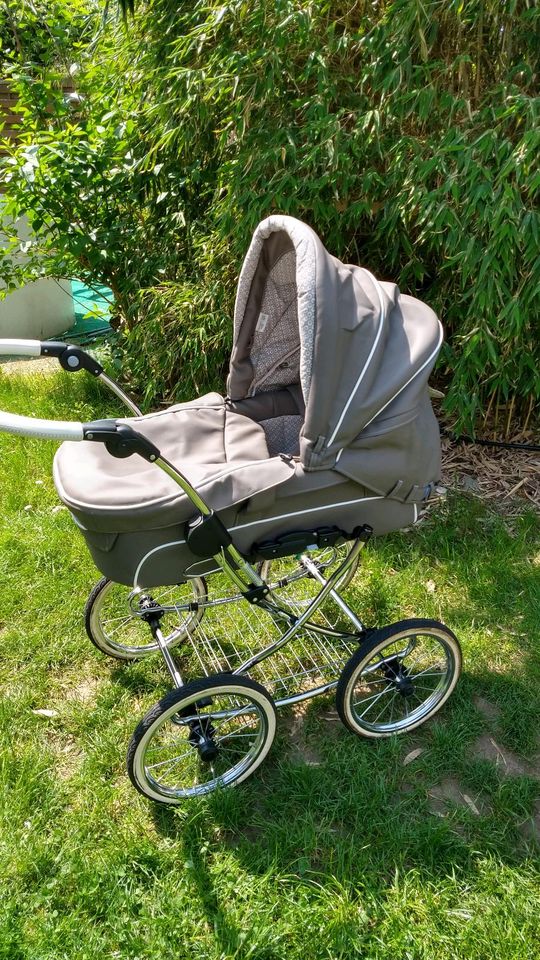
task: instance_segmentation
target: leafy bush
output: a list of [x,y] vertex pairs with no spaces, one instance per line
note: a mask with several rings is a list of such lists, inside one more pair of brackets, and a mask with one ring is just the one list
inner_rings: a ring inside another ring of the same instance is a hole
[[[61,109],[45,122],[28,106],[28,142],[38,146],[33,182],[22,176],[29,153],[22,147],[12,161],[11,198],[50,228],[47,242],[53,259],[60,254],[91,275],[114,286],[124,324],[131,329],[125,342],[133,375],[149,381],[148,402],[177,382],[179,359],[185,378],[194,362],[191,386],[201,386],[203,370],[213,377],[228,344],[233,287],[251,232],[261,218],[277,210],[309,221],[332,253],[368,267],[430,303],[441,315],[449,336],[441,367],[450,381],[446,409],[470,430],[486,412],[504,407],[506,428],[530,425],[540,396],[540,352],[536,303],[540,284],[540,227],[537,202],[539,188],[538,7],[521,0],[449,0],[387,0],[378,4],[276,0],[271,4],[201,0],[192,5],[155,0],[139,7],[127,30],[109,21],[82,62],[76,83],[85,96],[77,122],[67,123]],[[208,330],[213,350],[194,363]],[[30,87],[19,69],[18,87],[25,96]]]
[[143,403],[150,408],[166,390],[168,399],[183,401],[211,390],[222,392],[226,368],[226,360],[232,344],[232,325],[222,303],[223,292],[219,284],[206,291],[196,284],[165,284],[160,287],[143,290],[131,306],[130,312],[136,316],[136,322],[126,329],[124,335],[124,376],[129,380],[132,390],[141,395]]

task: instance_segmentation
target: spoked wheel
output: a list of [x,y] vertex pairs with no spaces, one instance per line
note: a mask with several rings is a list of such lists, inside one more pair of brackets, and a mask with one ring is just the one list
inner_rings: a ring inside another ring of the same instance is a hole
[[[299,612],[309,605],[321,588],[320,583],[310,575],[298,557],[291,556],[261,563],[258,568],[259,574],[279,596]],[[347,543],[336,546],[306,552],[316,565],[324,577],[328,579],[345,559],[352,545]],[[360,560],[359,555],[338,582],[336,589],[341,592],[349,585],[356,573]],[[330,618],[332,627],[339,618],[339,611],[336,610]],[[326,614],[327,620],[330,613],[327,603]]]
[[372,738],[384,737],[414,729],[436,713],[452,693],[461,671],[461,650],[458,640],[446,626],[433,620],[411,618],[373,631],[349,660],[342,673],[336,691],[336,706],[343,723],[355,733]]
[[262,686],[245,677],[222,674],[191,682],[167,695],[150,710],[137,727],[130,742],[127,762],[130,779],[137,790],[150,799],[167,804],[177,804],[185,799],[206,794],[241,782],[253,773],[268,754],[276,733],[276,710],[272,699]]
[[90,594],[85,609],[85,623],[87,634],[94,645],[104,653],[121,660],[137,660],[157,652],[159,647],[152,637],[148,624],[141,617],[150,605],[172,608],[162,615],[161,628],[168,648],[172,648],[184,639],[202,618],[205,608],[181,610],[187,605],[206,601],[207,591],[205,581],[199,577],[177,586],[156,588],[137,593],[104,577],[96,585]]

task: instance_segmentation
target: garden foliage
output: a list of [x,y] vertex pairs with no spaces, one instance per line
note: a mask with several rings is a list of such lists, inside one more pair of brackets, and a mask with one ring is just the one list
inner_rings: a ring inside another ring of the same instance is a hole
[[447,410],[470,429],[490,410],[501,414],[500,427],[509,431],[532,424],[540,396],[540,217],[538,212],[540,132],[538,6],[530,0],[383,0],[379,3],[296,0],[276,0],[272,3],[155,0],[140,4],[126,24],[116,15],[96,16],[93,40],[81,44],[72,76],[82,99],[75,111],[59,96],[58,71],[30,69],[14,56],[14,74],[25,110],[25,142],[8,162],[11,210],[24,209],[41,230],[31,262],[39,271],[71,273],[110,284],[115,291],[131,375],[145,387],[148,403],[164,392],[183,394],[218,382],[229,343],[235,281],[252,231],[261,218],[277,210],[310,222],[332,254],[367,267],[430,303],[441,314],[448,337],[441,368],[448,378]]

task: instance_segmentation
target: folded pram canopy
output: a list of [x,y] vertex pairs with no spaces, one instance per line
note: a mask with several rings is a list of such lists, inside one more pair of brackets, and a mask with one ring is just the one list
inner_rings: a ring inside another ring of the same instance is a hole
[[[221,516],[238,548],[255,557],[259,542],[291,532],[335,525],[347,536],[365,522],[382,534],[415,521],[419,505],[439,480],[440,456],[439,429],[429,401],[427,381],[442,341],[441,325],[430,308],[416,299],[401,294],[395,284],[377,281],[367,269],[342,263],[326,251],[313,230],[291,217],[271,216],[257,227],[240,275],[234,319],[234,340],[226,398],[214,394],[156,413],[127,421],[152,441]],[[99,569],[116,580],[151,585],[177,582],[196,560],[185,544],[184,524],[198,511],[169,476],[136,456],[123,461],[112,458],[102,445],[65,443],[55,459],[55,483],[82,531]]]

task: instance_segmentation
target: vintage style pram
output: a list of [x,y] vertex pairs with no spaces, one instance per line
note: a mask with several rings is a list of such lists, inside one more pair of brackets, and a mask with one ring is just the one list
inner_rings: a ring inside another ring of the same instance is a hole
[[[85,369],[105,382],[131,408],[132,418],[79,423],[43,421],[2,412],[0,430],[66,441],[56,454],[54,480],[103,577],[89,596],[85,625],[94,644],[110,656],[129,661],[161,651],[175,687],[139,723],[128,749],[128,772],[135,787],[149,798],[170,804],[240,782],[256,770],[270,749],[276,730],[276,708],[335,689],[338,714],[351,731],[373,738],[411,730],[433,715],[449,697],[460,673],[461,655],[458,641],[447,627],[432,620],[409,620],[369,630],[342,595],[357,567],[361,547],[371,537],[409,526],[439,493],[440,443],[426,383],[443,340],[440,323],[430,308],[357,266],[346,265],[329,255],[312,229],[288,216],[271,216],[257,227],[240,275],[235,311],[233,346],[226,399],[215,393],[144,416],[89,354],[60,342],[0,341],[2,355],[56,356],[66,371]],[[184,682],[181,674],[203,677]]]

